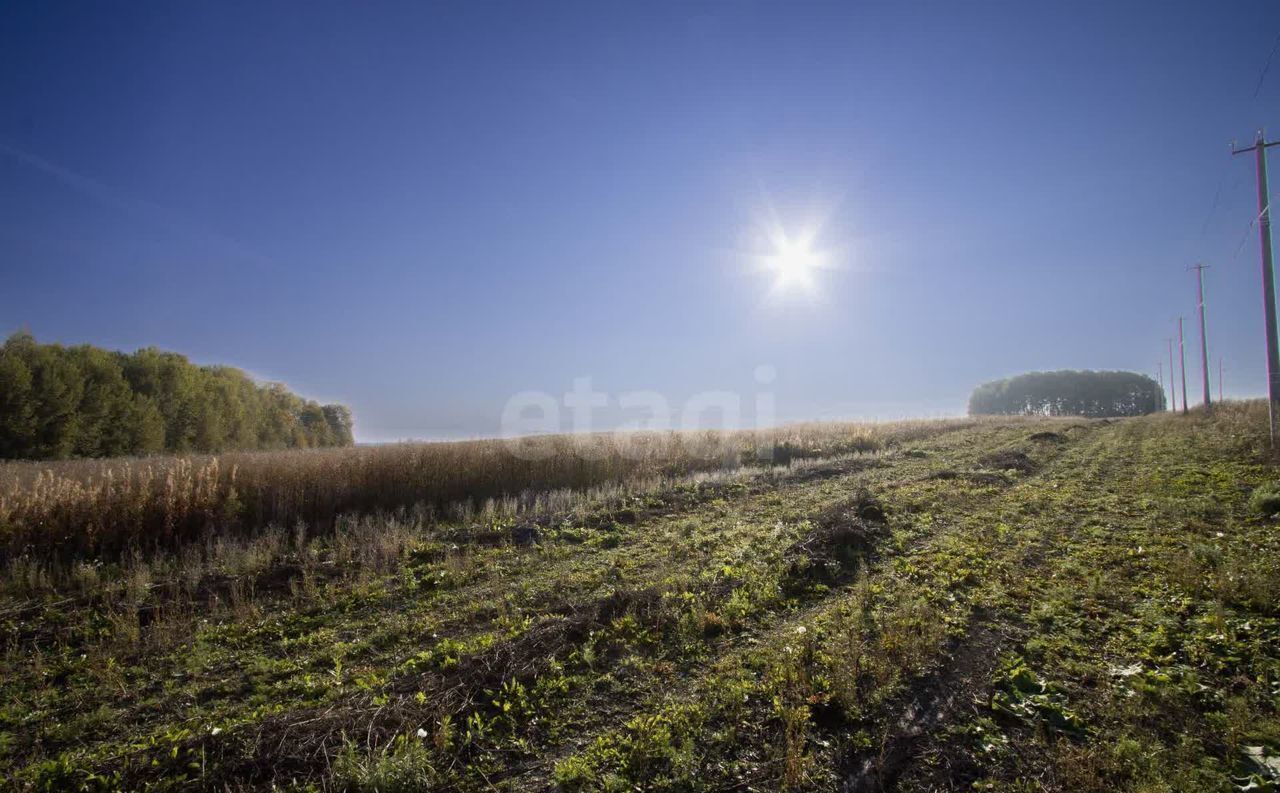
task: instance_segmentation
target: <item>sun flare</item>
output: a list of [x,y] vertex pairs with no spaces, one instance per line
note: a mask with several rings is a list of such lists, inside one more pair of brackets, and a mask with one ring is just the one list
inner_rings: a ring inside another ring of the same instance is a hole
[[794,239],[780,233],[773,236],[772,243],[773,250],[765,259],[766,267],[775,274],[774,290],[784,290],[799,289],[807,291],[814,287],[814,272],[824,266],[823,255],[814,250],[810,240],[802,238]]
[[805,243],[782,240],[779,245],[777,253],[773,257],[773,268],[776,272],[780,281],[787,281],[808,282],[812,271],[818,266],[818,259],[815,253]]

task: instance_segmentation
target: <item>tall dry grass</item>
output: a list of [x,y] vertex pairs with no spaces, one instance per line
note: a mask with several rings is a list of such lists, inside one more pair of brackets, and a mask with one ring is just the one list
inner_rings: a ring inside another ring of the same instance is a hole
[[34,463],[0,463],[0,559],[109,557],[140,550],[172,550],[192,540],[247,535],[269,526],[291,526],[301,520],[314,532],[330,531],[339,515],[371,513],[411,506],[435,510],[560,489],[581,489],[643,476],[675,476],[754,464],[877,450],[946,430],[971,426],[977,419],[880,423],[805,424],[760,431],[546,436],[526,439],[404,444],[376,447]]

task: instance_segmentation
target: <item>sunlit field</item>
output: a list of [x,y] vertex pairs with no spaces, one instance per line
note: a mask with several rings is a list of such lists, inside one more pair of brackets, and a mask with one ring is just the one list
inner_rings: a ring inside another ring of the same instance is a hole
[[73,559],[79,556],[107,557],[174,549],[193,541],[245,537],[271,525],[326,534],[341,517],[406,509],[429,516],[467,517],[473,514],[515,516],[570,497],[573,492],[748,466],[787,465],[791,460],[878,451],[945,428],[964,428],[984,419],[797,425],[764,431],[566,435],[443,443],[401,444],[358,448],[129,459],[0,464],[0,547],[6,558]]
[[553,454],[519,460],[500,441],[5,467],[0,772],[15,790],[881,790],[1017,790],[1029,774],[1046,790],[1227,790],[1268,758],[1252,749],[1280,737],[1273,696],[1280,675],[1275,470],[1265,450],[1266,406],[1234,402],[1204,413],[1119,420],[997,419],[790,427],[770,433],[773,459],[756,457],[759,435],[648,436],[624,456],[613,440],[560,438],[539,439]]

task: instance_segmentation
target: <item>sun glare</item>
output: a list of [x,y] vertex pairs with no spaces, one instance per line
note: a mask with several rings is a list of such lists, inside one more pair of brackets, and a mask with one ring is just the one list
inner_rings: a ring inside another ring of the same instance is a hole
[[817,257],[806,244],[784,240],[779,244],[779,249],[773,258],[773,265],[780,281],[784,282],[793,281],[807,283],[810,279],[811,272],[817,265]]
[[787,224],[767,199],[753,214],[751,225],[742,236],[746,247],[741,253],[756,275],[769,282],[766,299],[789,305],[797,300],[804,303],[822,302],[827,272],[845,268],[848,251],[842,247],[831,247],[832,240],[824,230],[833,210],[814,205],[804,216],[790,218]]
[[773,272],[775,277],[774,287],[776,291],[799,289],[807,291],[814,287],[814,272],[824,266],[823,256],[813,249],[808,239],[792,239],[783,234],[776,234],[772,239],[773,252],[765,258],[766,267]]

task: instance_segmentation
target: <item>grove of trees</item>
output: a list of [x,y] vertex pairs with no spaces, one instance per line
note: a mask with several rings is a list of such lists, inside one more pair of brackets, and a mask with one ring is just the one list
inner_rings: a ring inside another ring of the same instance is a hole
[[973,391],[969,403],[969,415],[999,414],[1004,415],[1077,415],[1089,417],[1116,417],[1141,415],[1165,409],[1166,402],[1163,390],[1155,380],[1146,375],[1123,371],[1060,370],[1049,372],[1033,372],[982,384]]
[[133,353],[114,352],[88,345],[39,344],[29,333],[20,332],[9,337],[0,349],[0,459],[50,459],[185,452],[349,446],[353,441],[350,409],[340,404],[324,405],[299,397],[277,382],[260,385],[240,370],[225,366],[198,366],[179,354],[146,347]]

